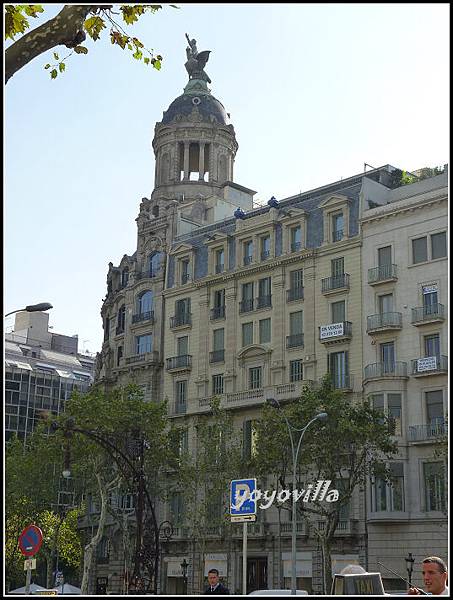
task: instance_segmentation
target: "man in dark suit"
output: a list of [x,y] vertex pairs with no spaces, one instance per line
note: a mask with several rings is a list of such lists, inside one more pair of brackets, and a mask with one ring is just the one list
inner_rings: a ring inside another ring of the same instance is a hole
[[209,587],[205,590],[204,594],[209,594],[228,595],[230,594],[229,590],[223,584],[219,582],[219,571],[214,568],[209,570],[208,575],[208,579]]

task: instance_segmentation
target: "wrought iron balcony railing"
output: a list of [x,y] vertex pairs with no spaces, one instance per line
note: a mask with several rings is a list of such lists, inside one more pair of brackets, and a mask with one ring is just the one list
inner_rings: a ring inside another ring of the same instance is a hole
[[411,426],[408,427],[408,441],[425,441],[441,437],[447,434],[447,424],[442,420],[437,421],[437,420],[427,424]]
[[395,361],[391,362],[382,362],[370,364],[365,367],[364,372],[364,378],[367,379],[371,378],[392,377],[407,377],[407,363],[399,361]]
[[146,321],[150,322],[154,322],[154,311],[145,311],[145,312],[134,314],[132,317],[132,322],[133,324]]
[[286,336],[286,348],[304,347],[304,334],[293,334],[295,335]]
[[299,287],[290,288],[287,292],[287,302],[303,299],[304,297],[304,287],[302,286],[297,286]]
[[436,355],[438,356],[423,357],[411,361],[411,371],[412,375],[426,375],[447,372],[448,368],[448,357],[444,355]]
[[192,324],[191,317],[191,313],[187,312],[183,313],[177,314],[176,315],[170,318],[170,328],[174,328]]
[[242,300],[240,303],[239,311],[240,313],[249,312],[253,310],[254,308],[254,300],[252,299],[245,299],[247,300]]
[[213,307],[215,308],[211,309],[211,314],[210,319],[213,320],[224,318],[225,318],[225,306],[223,305],[224,306]]
[[256,308],[258,309],[262,308],[271,307],[271,295],[262,295],[264,296],[259,296],[256,300]]
[[210,363],[221,362],[225,361],[224,360],[225,350],[224,349],[220,350],[217,350],[210,352]]
[[397,266],[394,264],[389,264],[387,265],[381,265],[377,267],[368,270],[368,283],[371,284],[389,280],[397,280]]
[[367,332],[377,329],[398,329],[402,328],[402,313],[396,312],[386,312],[373,315],[367,317]]
[[443,304],[437,303],[435,304],[429,305],[421,307],[412,308],[412,316],[411,323],[414,324],[421,323],[426,321],[430,322],[436,320],[443,321],[445,318],[445,309]]
[[333,291],[338,289],[349,288],[349,274],[344,273],[342,274],[322,279],[321,284],[322,282],[322,293]]
[[191,368],[192,364],[192,355],[178,355],[180,356],[171,357],[166,359],[166,366],[167,370],[170,370],[184,368]]

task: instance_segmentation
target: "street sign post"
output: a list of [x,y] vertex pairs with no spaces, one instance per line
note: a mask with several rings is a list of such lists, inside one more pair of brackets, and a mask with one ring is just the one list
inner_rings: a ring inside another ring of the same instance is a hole
[[[41,529],[34,525],[29,525],[20,534],[18,542],[21,553],[26,557],[32,557],[38,552],[42,544],[43,537]],[[26,572],[26,580],[25,593],[30,594],[31,576],[32,567],[31,565],[31,561],[27,561]]]
[[243,594],[246,595],[247,591],[247,522],[256,520],[256,500],[253,493],[256,489],[256,479],[244,479],[240,480],[232,480],[230,487],[230,514],[232,522],[243,522],[243,587]]
[[35,570],[36,568],[36,559],[25,559],[24,564],[24,570],[30,569],[31,570]]

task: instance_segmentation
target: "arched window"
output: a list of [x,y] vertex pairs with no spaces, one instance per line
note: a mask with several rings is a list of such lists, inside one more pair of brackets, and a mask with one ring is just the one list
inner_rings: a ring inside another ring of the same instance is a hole
[[128,281],[129,277],[129,269],[130,268],[126,267],[122,270],[121,277],[121,286],[122,288],[127,286]]
[[153,295],[152,291],[148,290],[140,294],[137,299],[137,314],[141,314],[149,312],[153,310]]
[[158,272],[160,271],[161,259],[161,254],[160,252],[156,252],[151,255],[149,260],[150,268],[150,277],[154,277],[157,276]]

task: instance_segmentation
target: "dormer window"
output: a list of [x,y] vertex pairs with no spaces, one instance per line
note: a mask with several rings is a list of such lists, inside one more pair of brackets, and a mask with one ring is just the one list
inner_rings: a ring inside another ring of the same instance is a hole
[[156,252],[150,256],[149,263],[149,276],[152,277],[156,277],[158,274],[160,270],[161,261],[160,252]]
[[300,225],[294,227],[292,227],[290,231],[290,236],[291,252],[295,252],[300,250],[302,246],[302,230]]
[[332,216],[332,241],[335,242],[339,241],[343,238],[344,232],[344,222],[343,213],[337,213]]
[[249,241],[244,242],[243,247],[244,252],[243,263],[244,265],[248,265],[252,263],[253,259],[253,241],[251,240],[247,240]]
[[181,284],[186,284],[190,279],[190,270],[189,272],[190,266],[190,262],[188,258],[186,259],[182,259],[181,262]]
[[224,271],[225,267],[225,253],[223,248],[222,248],[215,251],[215,273],[220,273]]
[[129,270],[127,267],[123,269],[121,275],[121,287],[123,288],[127,286],[129,277]]

